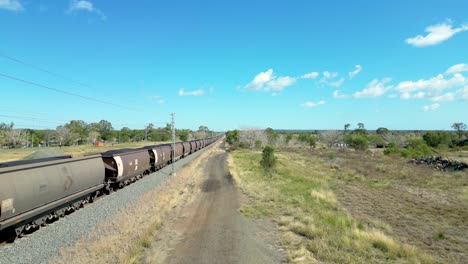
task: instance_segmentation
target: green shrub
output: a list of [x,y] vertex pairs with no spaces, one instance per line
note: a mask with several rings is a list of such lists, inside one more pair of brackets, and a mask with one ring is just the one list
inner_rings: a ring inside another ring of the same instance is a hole
[[433,152],[431,148],[426,144],[424,140],[418,139],[411,139],[408,146],[400,151],[402,156],[406,158],[412,158],[424,156],[429,156],[433,154]]
[[353,148],[357,150],[363,151],[367,149],[369,143],[365,135],[361,134],[354,134],[347,137],[346,142]]
[[398,146],[395,142],[390,142],[387,147],[384,151],[384,154],[387,155],[392,155],[396,154],[400,152],[400,150]]
[[256,140],[255,143],[255,148],[257,149],[261,149],[262,145],[262,141],[260,140]]
[[266,170],[268,170],[272,169],[275,165],[277,161],[277,159],[274,154],[274,148],[270,146],[267,146],[263,149],[262,154],[262,159],[260,162],[261,166]]

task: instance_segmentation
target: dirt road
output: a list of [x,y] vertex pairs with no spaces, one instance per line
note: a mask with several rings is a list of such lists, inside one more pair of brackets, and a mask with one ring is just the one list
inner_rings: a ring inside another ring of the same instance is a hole
[[190,205],[184,207],[171,223],[165,225],[156,239],[153,249],[148,252],[154,256],[144,258],[145,262],[178,263],[281,263],[284,259],[275,246],[275,239],[271,236],[273,228],[259,224],[251,220],[246,219],[239,213],[240,197],[236,187],[226,169],[226,161],[227,155],[222,145],[217,145],[218,150],[210,157],[203,167],[201,192]]

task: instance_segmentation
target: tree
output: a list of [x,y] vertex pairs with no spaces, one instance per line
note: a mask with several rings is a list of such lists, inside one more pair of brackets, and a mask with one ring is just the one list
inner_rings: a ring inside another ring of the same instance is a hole
[[226,142],[229,144],[233,146],[237,146],[239,143],[240,139],[239,134],[239,130],[234,130],[232,131],[227,131],[226,134]]
[[389,131],[387,128],[381,127],[377,129],[376,132],[378,135],[384,135],[390,132]]
[[361,123],[361,122],[356,125],[358,125],[358,129],[366,129],[364,127],[364,123]]
[[85,138],[87,138],[88,133],[89,133],[88,129],[88,125],[84,121],[80,120],[71,120],[70,122],[64,125],[70,132],[78,136],[78,139],[80,144],[83,143]]
[[285,136],[285,141],[286,145],[289,145],[289,143],[293,138],[293,134],[289,133]]
[[460,123],[453,123],[451,127],[455,130],[458,136],[458,138],[460,141],[462,137],[464,133],[464,132],[467,128],[467,125],[463,123],[459,122]]
[[450,133],[446,132],[438,131],[427,131],[423,136],[424,141],[430,146],[433,147],[437,147],[441,144],[446,145],[450,145],[451,143],[451,138]]
[[316,144],[316,137],[314,135],[308,134],[300,134],[298,138],[298,140],[302,142],[307,144],[308,145],[312,148],[315,148]]
[[112,123],[106,120],[102,120],[98,123],[100,129],[99,131],[103,140],[111,140],[113,136],[113,128]]
[[263,150],[262,153],[262,159],[260,162],[261,166],[266,170],[271,170],[275,165],[277,161],[277,160],[274,154],[274,148],[270,146],[266,146]]
[[349,130],[350,126],[350,124],[348,123],[344,125],[344,129],[345,133]]
[[341,132],[334,130],[328,130],[330,131],[326,131],[320,134],[320,140],[324,143],[330,148],[333,147],[334,144],[339,143],[343,141],[343,135]]
[[178,130],[177,135],[180,139],[182,141],[187,141],[187,140],[189,136],[189,130]]

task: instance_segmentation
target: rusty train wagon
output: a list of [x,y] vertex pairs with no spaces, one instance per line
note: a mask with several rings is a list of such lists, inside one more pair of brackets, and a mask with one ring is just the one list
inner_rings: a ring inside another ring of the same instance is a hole
[[94,200],[98,193],[104,186],[105,169],[100,154],[81,158],[73,158],[66,156],[9,162],[0,164],[0,230],[10,231],[12,235],[19,235],[25,231],[29,231],[64,215],[68,211],[76,210],[87,202]]
[[191,146],[190,142],[182,142],[182,144],[184,149],[183,153],[183,157],[184,157],[188,156],[191,152]]
[[172,159],[171,158],[171,145],[169,144],[166,144],[162,145],[144,146],[146,147],[143,148],[149,151],[151,167],[153,172],[154,172],[158,170],[171,163]]
[[147,149],[120,149],[118,150],[112,150],[102,153],[102,160],[104,161],[106,182],[113,188],[117,187],[121,188],[126,185],[150,173],[151,166],[150,163],[150,155]]
[[175,153],[174,158],[176,161],[183,157],[184,153],[184,147],[182,142],[178,142],[176,143],[175,144]]
[[193,153],[197,151],[197,145],[196,140],[193,140],[189,142],[190,146],[190,153]]

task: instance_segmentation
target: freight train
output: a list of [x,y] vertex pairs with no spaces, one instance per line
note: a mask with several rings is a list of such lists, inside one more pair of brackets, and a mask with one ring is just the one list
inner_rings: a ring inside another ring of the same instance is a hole
[[108,194],[162,168],[171,163],[185,157],[210,145],[223,136],[219,136],[186,142],[177,142],[174,146],[174,152],[171,144],[154,145],[136,149],[126,149],[112,150],[99,154],[76,158],[65,156],[0,163],[0,235],[5,240],[13,240],[82,207],[87,203],[94,202],[99,195]]

